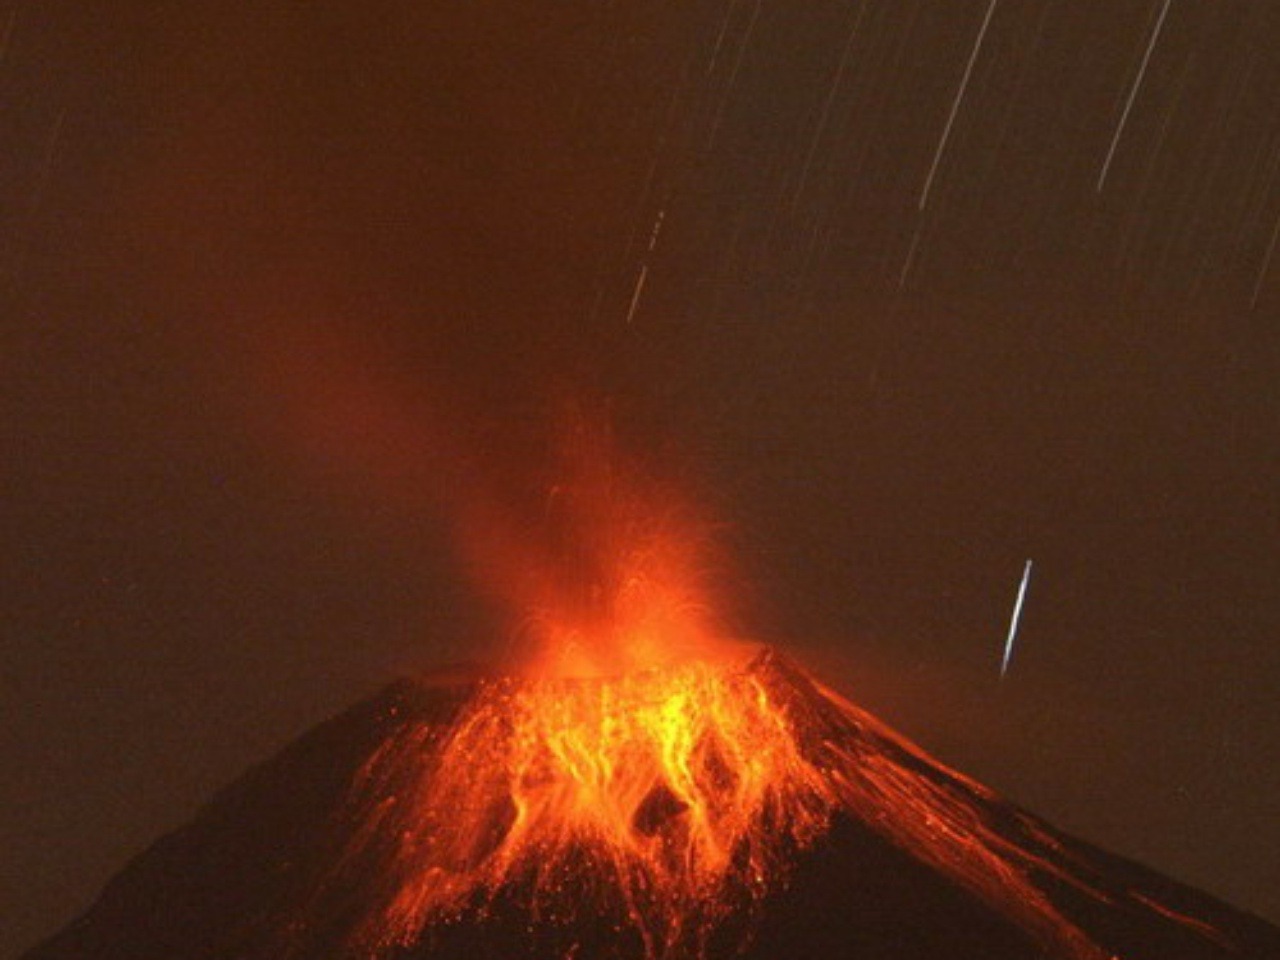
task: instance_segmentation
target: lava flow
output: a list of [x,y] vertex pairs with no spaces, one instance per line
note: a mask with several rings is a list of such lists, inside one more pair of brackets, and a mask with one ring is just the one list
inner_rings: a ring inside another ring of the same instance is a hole
[[[609,450],[579,442],[567,458],[575,483],[555,488],[551,500],[564,510],[553,552],[562,562],[536,570],[497,560],[471,566],[501,572],[499,590],[522,615],[537,654],[506,676],[481,681],[449,721],[406,719],[363,764],[350,801],[356,836],[345,858],[347,872],[377,877],[353,949],[375,957],[418,944],[440,925],[485,917],[514,906],[527,924],[608,930],[613,956],[696,957],[728,926],[749,937],[750,918],[838,817],[853,818],[986,901],[1063,956],[1092,960],[1104,954],[1055,908],[1036,880],[1073,883],[1049,835],[975,783],[945,769],[856,707],[820,686],[782,656],[724,640],[701,580],[702,537],[682,533],[665,501],[621,480]],[[515,538],[489,536],[484,544],[509,543]]]
[[[951,772],[930,776],[935,763],[867,714],[814,683],[785,658],[767,649],[745,662],[693,662],[610,679],[552,680],[499,679],[482,683],[451,725],[409,723],[365,765],[357,792],[364,818],[358,846],[387,845],[380,858],[387,894],[365,924],[361,946],[374,953],[418,942],[431,925],[483,914],[498,897],[516,897],[533,917],[566,925],[606,918],[637,939],[646,957],[697,956],[722,920],[747,915],[786,878],[792,860],[821,838],[836,815],[857,818],[1000,909],[1066,957],[1104,956],[1053,907],[1032,877],[1067,875],[1055,865],[1055,844],[1030,821],[994,804],[986,789]],[[991,809],[999,809],[1015,822],[995,823]]]

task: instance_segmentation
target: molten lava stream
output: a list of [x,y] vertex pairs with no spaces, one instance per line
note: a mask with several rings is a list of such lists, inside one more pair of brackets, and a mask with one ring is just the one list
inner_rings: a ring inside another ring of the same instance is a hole
[[698,957],[713,931],[732,914],[749,915],[767,894],[785,881],[797,854],[820,839],[836,815],[853,816],[1003,910],[1066,956],[1095,959],[1104,955],[1057,911],[1031,879],[1032,871],[1063,876],[1049,855],[1030,854],[985,819],[986,790],[939,766],[859,709],[815,684],[788,661],[766,650],[750,661],[698,660],[610,678],[487,680],[447,728],[411,721],[370,758],[357,785],[363,826],[356,846],[377,850],[388,890],[364,924],[361,945],[372,954],[419,941],[432,925],[486,912],[499,896],[516,896],[533,919],[569,925],[605,915],[637,939],[646,958]]

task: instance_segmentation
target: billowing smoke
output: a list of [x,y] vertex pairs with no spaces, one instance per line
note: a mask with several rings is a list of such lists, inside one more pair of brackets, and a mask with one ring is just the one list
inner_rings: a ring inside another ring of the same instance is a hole
[[142,271],[189,318],[211,382],[261,443],[317,488],[340,498],[374,498],[400,512],[407,527],[449,527],[475,580],[526,619],[548,605],[583,622],[611,618],[638,554],[689,576],[706,558],[673,554],[664,526],[690,521],[662,466],[637,460],[634,450],[663,452],[669,444],[646,434],[645,390],[626,389],[650,375],[641,340],[627,346],[629,248],[647,241],[633,226],[651,188],[670,81],[681,12],[575,2],[544,7],[499,0],[475,5],[382,2],[377,16],[329,3],[282,11],[239,3],[179,11],[198,46],[150,50],[166,93],[129,204]]

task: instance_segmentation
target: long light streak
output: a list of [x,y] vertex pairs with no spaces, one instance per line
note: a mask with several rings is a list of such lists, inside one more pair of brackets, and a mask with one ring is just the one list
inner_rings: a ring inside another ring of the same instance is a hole
[[1001,666],[1001,680],[1005,679],[1011,659],[1018,631],[1021,615],[1031,576],[1033,564],[1032,560],[1028,559],[1025,564],[1023,573],[1012,615]]

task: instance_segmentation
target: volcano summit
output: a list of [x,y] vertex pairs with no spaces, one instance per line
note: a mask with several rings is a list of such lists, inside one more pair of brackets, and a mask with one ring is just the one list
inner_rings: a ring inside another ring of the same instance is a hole
[[27,960],[123,960],[416,958],[820,958],[1144,960],[1280,957],[1280,931],[1193,890],[1065,835],[940,763],[771,649],[737,660],[694,661],[612,678],[542,679],[475,677],[403,681],[316,729],[218,795],[193,823],[158,842],[114,879],[88,914],[27,956]]

